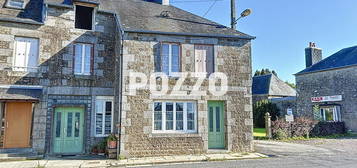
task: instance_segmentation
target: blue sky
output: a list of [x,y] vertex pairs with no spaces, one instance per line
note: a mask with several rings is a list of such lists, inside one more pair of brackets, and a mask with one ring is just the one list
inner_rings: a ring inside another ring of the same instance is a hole
[[[280,78],[292,82],[296,81],[293,74],[305,68],[304,51],[310,41],[315,42],[318,47],[323,49],[323,58],[324,58],[344,48],[357,45],[357,0],[237,0],[237,15],[246,8],[250,8],[254,11],[250,16],[239,21],[238,26],[238,30],[257,37],[253,42],[253,73],[256,69],[267,68],[276,70]],[[206,16],[209,19],[228,26],[230,25],[230,0],[218,0]],[[204,14],[215,0],[171,0],[172,5],[176,6],[201,16]]]

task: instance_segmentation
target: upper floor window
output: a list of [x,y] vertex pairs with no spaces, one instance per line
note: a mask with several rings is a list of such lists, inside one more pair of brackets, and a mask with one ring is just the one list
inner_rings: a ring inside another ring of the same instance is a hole
[[113,98],[111,97],[101,96],[97,96],[95,103],[95,136],[106,136],[112,133],[113,127]]
[[180,72],[181,67],[180,54],[180,46],[179,44],[171,43],[162,43],[161,46],[160,54],[158,54],[156,59],[155,62],[155,66],[156,72],[163,72],[169,76],[177,76],[177,74],[174,74]]
[[76,5],[75,18],[75,28],[80,29],[92,30],[93,28],[93,22],[94,8],[90,7]]
[[76,43],[75,45],[74,68],[74,74],[83,75],[90,75],[91,73],[91,65],[93,54],[93,45],[91,44],[80,43]]
[[25,5],[25,4],[24,0],[8,0],[6,4],[6,7],[21,9],[24,9]]
[[14,51],[15,49],[15,55],[13,61],[13,70],[15,71],[36,72],[37,72],[38,66],[39,47],[39,43],[38,39],[31,38],[17,37],[15,39],[15,46]]
[[214,57],[213,46],[211,45],[195,45],[195,72],[203,73],[207,73],[209,75],[214,72]]

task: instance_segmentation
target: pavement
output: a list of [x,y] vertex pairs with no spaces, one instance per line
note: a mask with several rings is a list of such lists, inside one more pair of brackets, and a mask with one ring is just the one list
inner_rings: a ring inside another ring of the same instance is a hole
[[106,160],[93,158],[91,159],[82,160],[79,158],[50,158],[46,160],[13,162],[4,162],[0,163],[0,168],[41,168],[48,167],[52,168],[67,167],[71,168],[78,167],[84,168],[103,167],[118,167],[173,168],[189,167],[198,168],[254,168],[287,168],[303,168],[307,167],[320,168],[330,167],[337,168],[357,168],[357,139],[353,138],[344,138],[342,139],[324,139],[304,141],[285,142],[273,141],[255,141],[255,148],[257,153],[245,154],[231,154],[227,153],[211,154],[196,156],[191,155],[163,157],[154,157],[138,159],[130,159],[118,161],[114,160]]

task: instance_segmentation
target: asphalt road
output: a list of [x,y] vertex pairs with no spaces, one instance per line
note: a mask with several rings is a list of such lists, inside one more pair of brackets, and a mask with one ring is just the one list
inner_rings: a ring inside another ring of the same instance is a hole
[[357,139],[331,139],[327,140],[304,141],[291,143],[292,142],[287,143],[271,141],[255,141],[256,151],[271,156],[270,158],[262,159],[242,160],[232,161],[210,162],[189,163],[164,165],[147,166],[145,167],[166,168],[237,168],[307,168],[326,168],[330,167],[337,168],[357,168]]

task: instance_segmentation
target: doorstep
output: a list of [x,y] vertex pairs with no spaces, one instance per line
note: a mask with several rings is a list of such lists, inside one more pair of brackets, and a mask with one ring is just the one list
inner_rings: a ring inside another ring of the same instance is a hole
[[268,156],[258,153],[244,153],[246,154],[238,153],[211,153],[213,154],[208,153],[210,154],[196,155],[189,155],[171,156],[153,157],[135,158],[125,159],[117,161],[111,161],[110,165],[114,167],[130,166],[145,165],[165,164],[174,163],[194,162],[211,161],[218,161],[233,160],[248,159],[252,159],[267,158]]

